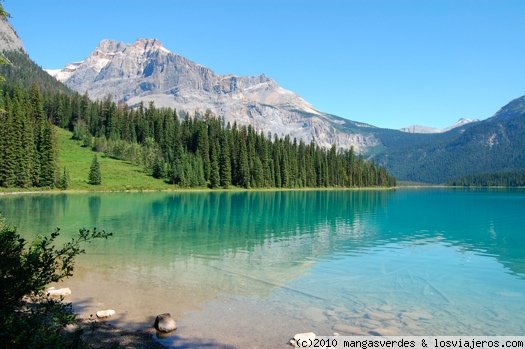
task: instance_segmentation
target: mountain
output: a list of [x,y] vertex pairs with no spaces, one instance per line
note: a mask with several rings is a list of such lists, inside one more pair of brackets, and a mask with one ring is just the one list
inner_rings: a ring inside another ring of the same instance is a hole
[[20,51],[24,52],[23,44],[15,30],[12,27],[6,18],[0,17],[0,49],[3,51]]
[[373,128],[372,126],[354,122],[321,112],[296,94],[278,85],[275,81],[264,75],[254,76],[218,75],[211,70],[165,48],[157,39],[140,39],[131,44],[104,39],[95,50],[83,61],[70,64],[61,70],[47,71],[75,91],[88,94],[92,99],[102,99],[109,95],[117,102],[124,102],[132,106],[143,102],[147,105],[152,100],[157,107],[171,107],[191,113],[197,112],[204,114],[208,109],[228,122],[254,126],[256,130],[294,137],[309,142],[313,140],[321,146],[329,147],[333,144],[343,148],[353,147],[358,152],[363,153],[380,144],[370,132],[352,132],[357,127]]
[[385,165],[400,179],[436,183],[444,183],[453,178],[477,174],[518,171],[525,169],[525,95],[512,101],[503,107],[491,117],[482,121],[467,123],[443,133],[431,134],[405,134],[405,137],[397,137],[391,138],[378,136],[381,142],[387,145],[382,152],[374,156],[375,161]]
[[323,113],[294,93],[281,87],[273,80],[263,75],[248,77],[215,74],[212,70],[168,50],[156,39],[141,39],[131,44],[107,40],[102,41],[97,49],[83,61],[70,64],[63,69],[49,72],[72,89],[98,99],[111,95],[114,100],[132,105],[152,101],[158,106],[172,107],[192,113],[196,111],[203,113],[208,109],[232,123],[251,124],[256,129],[283,135],[290,135],[308,142],[312,140],[327,148],[333,144],[345,148],[353,146],[356,151],[385,166],[400,180],[436,183],[444,183],[454,178],[474,174],[521,170],[525,168],[525,97],[518,98],[502,108],[492,117],[483,121],[464,119],[445,129],[431,129],[419,126],[410,127],[402,131],[381,128]]
[[400,129],[400,131],[408,133],[429,134],[442,132],[442,130],[438,128],[431,127],[422,125],[412,125]]
[[432,133],[441,133],[449,131],[455,128],[463,126],[470,123],[479,121],[479,119],[460,118],[457,122],[450,126],[443,129],[419,125],[413,125],[406,127],[400,129],[400,131],[411,133],[431,134]]

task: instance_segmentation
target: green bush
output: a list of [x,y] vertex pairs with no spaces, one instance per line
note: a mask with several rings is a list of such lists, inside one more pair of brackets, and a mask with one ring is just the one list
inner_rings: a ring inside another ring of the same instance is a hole
[[88,243],[97,238],[106,238],[112,235],[103,231],[80,229],[78,235],[61,247],[55,247],[55,242],[59,235],[59,229],[50,235],[39,238],[30,244],[18,234],[16,228],[9,226],[0,218],[0,343],[4,344],[6,348],[63,348],[72,346],[60,333],[63,328],[75,320],[70,304],[64,303],[60,300],[51,299],[44,291],[48,284],[58,282],[63,279],[72,276],[75,256],[86,252],[80,247],[84,243]]

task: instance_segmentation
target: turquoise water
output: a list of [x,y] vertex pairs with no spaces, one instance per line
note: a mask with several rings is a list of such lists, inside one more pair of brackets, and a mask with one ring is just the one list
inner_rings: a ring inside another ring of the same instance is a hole
[[115,233],[111,239],[88,246],[86,255],[79,259],[75,277],[65,283],[73,289],[73,300],[79,313],[102,307],[117,309],[116,321],[129,326],[148,326],[152,315],[170,310],[179,320],[177,335],[165,341],[175,346],[182,342],[211,343],[248,347],[273,347],[283,343],[296,332],[313,331],[321,335],[344,334],[482,335],[522,335],[525,330],[525,190],[402,189],[394,191],[310,191],[211,193],[120,193],[4,196],[0,198],[0,212],[28,238],[61,227],[65,239],[81,227],[98,227]]

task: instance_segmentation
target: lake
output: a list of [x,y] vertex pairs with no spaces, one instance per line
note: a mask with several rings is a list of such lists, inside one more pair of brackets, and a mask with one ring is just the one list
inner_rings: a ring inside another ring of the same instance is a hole
[[86,314],[110,307],[118,312],[113,322],[131,328],[150,327],[156,314],[171,311],[180,326],[175,335],[162,341],[174,347],[203,346],[257,348],[282,347],[297,332],[313,331],[320,335],[342,334],[431,335],[523,335],[525,331],[525,190],[398,189],[374,191],[300,191],[60,194],[10,195],[0,197],[0,211],[27,239],[60,227],[65,240],[82,227],[103,229],[114,234],[109,240],[97,241],[86,247],[87,254],[78,258],[74,277],[62,283],[73,290],[72,300],[78,312]]

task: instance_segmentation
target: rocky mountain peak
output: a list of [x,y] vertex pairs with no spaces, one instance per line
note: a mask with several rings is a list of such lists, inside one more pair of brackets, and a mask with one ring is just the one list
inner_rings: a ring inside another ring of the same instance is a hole
[[16,32],[10,24],[6,18],[0,18],[0,51],[15,51],[20,50],[24,51],[24,48],[22,42]]
[[169,53],[170,51],[165,48],[160,41],[156,39],[142,38],[143,39],[138,39],[130,46],[132,47],[140,50],[147,51],[160,51],[165,53]]
[[101,40],[98,46],[95,50],[94,52],[98,52],[96,51],[107,53],[114,53],[120,51],[122,51],[126,46],[125,44],[119,41],[106,39],[102,39],[104,40]]
[[372,136],[344,132],[342,125],[346,122],[321,112],[295,93],[282,87],[276,82],[263,74],[254,76],[219,75],[208,68],[166,49],[159,40],[143,38],[129,44],[111,40],[102,40],[99,45],[84,61],[70,65],[58,72],[52,72],[57,78],[71,88],[81,93],[87,92],[91,98],[102,99],[109,95],[117,102],[124,102],[131,106],[153,101],[157,107],[169,107],[192,114],[198,113],[203,114],[208,110],[230,122],[242,125],[252,125],[256,130],[295,137],[308,143],[313,140],[323,147],[330,147],[333,143],[342,148],[353,148],[359,152],[377,144],[377,140]]

